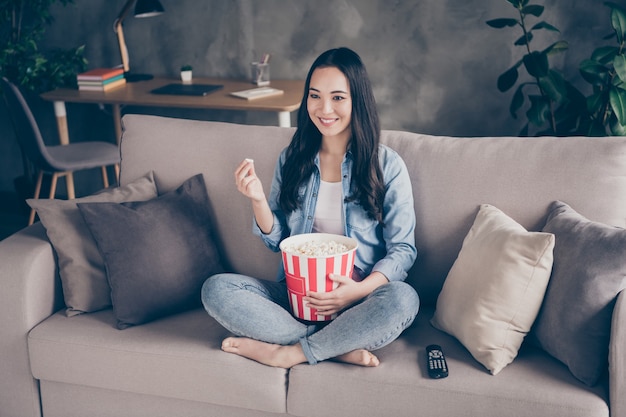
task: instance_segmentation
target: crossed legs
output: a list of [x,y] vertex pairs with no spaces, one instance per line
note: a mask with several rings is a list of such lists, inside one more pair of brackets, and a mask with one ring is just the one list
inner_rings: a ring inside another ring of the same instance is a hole
[[306,362],[314,364],[321,360],[332,359],[364,366],[377,366],[380,360],[371,352],[386,345],[397,338],[403,330],[411,324],[419,309],[419,300],[416,293],[407,283],[393,282],[380,287],[359,303],[346,310],[329,324],[307,325],[295,319],[291,314],[284,282],[271,282],[235,274],[219,274],[208,279],[203,286],[202,298],[206,311],[235,336],[227,338],[222,342],[222,349],[227,352],[237,354],[271,366],[289,368],[297,364]]

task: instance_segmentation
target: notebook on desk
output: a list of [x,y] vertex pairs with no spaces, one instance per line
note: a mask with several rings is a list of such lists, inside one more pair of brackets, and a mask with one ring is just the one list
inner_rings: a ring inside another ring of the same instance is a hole
[[205,96],[212,92],[223,88],[223,85],[211,84],[183,84],[173,83],[151,90],[151,93],[156,94],[180,95],[197,96]]

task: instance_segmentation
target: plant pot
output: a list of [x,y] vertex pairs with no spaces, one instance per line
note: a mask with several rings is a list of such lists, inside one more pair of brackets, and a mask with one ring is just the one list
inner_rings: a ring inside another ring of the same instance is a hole
[[192,82],[192,70],[186,70],[180,72],[182,82],[186,84]]

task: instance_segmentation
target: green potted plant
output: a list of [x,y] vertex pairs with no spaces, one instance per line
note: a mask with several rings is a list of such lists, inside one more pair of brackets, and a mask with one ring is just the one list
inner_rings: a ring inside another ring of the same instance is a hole
[[0,0],[0,74],[26,90],[37,94],[58,87],[76,86],[76,74],[85,70],[87,66],[87,61],[84,56],[84,45],[67,49],[58,49],[45,53],[39,50],[39,44],[42,39],[47,25],[54,21],[49,11],[52,4],[58,1],[64,6],[73,2],[73,0]]
[[[590,83],[592,92],[586,96],[567,80],[561,72],[550,66],[549,59],[552,55],[566,51],[569,47],[568,42],[561,40],[553,43],[543,50],[532,50],[531,45],[535,35],[539,31],[560,32],[557,28],[544,21],[539,21],[530,27],[529,20],[538,18],[543,14],[544,6],[535,4],[529,4],[529,0],[506,0],[518,11],[518,18],[500,18],[487,21],[487,25],[499,29],[510,27],[519,27],[523,34],[514,42],[515,46],[523,47],[526,51],[521,59],[498,77],[497,88],[503,93],[517,85],[509,107],[511,116],[517,119],[517,113],[527,104],[526,116],[528,120],[520,132],[520,136],[527,136],[532,133],[536,135],[555,135],[560,136],[575,135],[594,136],[617,135],[626,135],[626,9],[612,1],[603,3],[610,9],[610,19],[613,32],[604,40],[615,39],[617,44],[597,46],[590,58],[582,61],[578,69],[584,80]],[[529,80],[518,82],[521,68],[525,70]]]
[[183,83],[191,83],[192,81],[192,73],[193,69],[192,66],[187,64],[188,65],[182,65],[180,69],[181,79]]

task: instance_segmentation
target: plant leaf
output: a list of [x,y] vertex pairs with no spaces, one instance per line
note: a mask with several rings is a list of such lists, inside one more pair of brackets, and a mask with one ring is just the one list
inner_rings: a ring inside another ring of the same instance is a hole
[[612,61],[619,51],[619,47],[609,46],[603,46],[595,49],[592,54],[591,59],[602,64],[606,64]]
[[544,10],[544,6],[538,5],[529,5],[524,7],[523,7],[521,11],[523,14],[527,14],[533,15],[537,17],[540,17]]
[[615,30],[617,36],[617,40],[620,45],[626,37],[626,12],[622,9],[618,7],[612,7],[611,18],[612,25]]
[[596,137],[602,137],[606,136],[606,128],[602,122],[598,120],[593,120],[590,126],[589,125],[589,130],[587,134],[587,136]]
[[609,7],[613,9],[615,8],[620,9],[625,12],[626,12],[626,8],[623,6],[611,1],[606,1],[605,0],[604,5]]
[[554,114],[556,125],[556,131],[557,135],[584,135],[587,129],[589,122],[589,115],[586,106],[585,97],[570,83],[564,80],[567,91],[567,100],[555,110]]
[[518,75],[517,65],[516,65],[505,72],[498,77],[497,83],[497,87],[500,92],[504,92],[510,89],[516,82],[518,78],[519,74]]
[[506,0],[515,7],[519,9],[520,9],[529,1],[527,0]]
[[622,126],[626,125],[626,90],[619,88],[611,88],[609,92],[609,100],[613,111],[616,116],[618,121]]
[[541,126],[545,124],[547,120],[549,113],[549,101],[545,98],[541,96],[537,95],[530,95],[529,97],[531,104],[530,108],[526,113],[529,121],[537,126]]
[[514,42],[514,45],[519,46],[527,45],[528,44],[532,41],[533,37],[533,36],[532,32],[528,32],[526,36],[522,36]]
[[620,124],[617,119],[616,117],[611,117],[609,120],[609,125],[611,133],[616,136],[626,136],[626,126]]
[[541,77],[539,79],[539,84],[541,88],[549,98],[557,104],[561,104],[565,102],[567,98],[567,89],[565,81],[560,73],[556,72],[558,71],[551,70],[547,76]]
[[548,55],[552,55],[566,51],[569,47],[569,45],[567,41],[559,41],[554,43],[544,50],[543,53],[547,54]]
[[579,66],[579,70],[583,78],[588,82],[593,85],[602,85],[606,82],[608,75],[608,69],[603,65],[595,61],[588,59],[581,61]]
[[604,95],[601,91],[597,91],[586,99],[587,109],[591,115],[595,115],[602,111],[603,105],[603,99]]
[[518,20],[510,18],[498,18],[500,19],[495,19],[487,21],[486,24],[494,28],[500,29],[501,28],[508,27],[512,27],[517,25],[521,23]]
[[619,77],[622,82],[626,81],[626,57],[624,54],[620,54],[615,57],[613,61],[614,68],[616,73],[617,77]]
[[541,21],[533,26],[531,29],[532,30],[541,29],[545,29],[551,31],[558,32],[560,33],[559,29],[558,29],[552,25],[544,21]]
[[525,84],[521,84],[516,90],[516,91],[513,96],[509,109],[509,111],[511,115],[514,119],[517,119],[517,112],[522,106],[524,102],[524,98],[522,90],[524,85]]
[[529,54],[525,55],[523,59],[524,66],[530,75],[537,78],[544,77],[548,75],[549,68],[549,64],[547,54],[538,51],[534,51]]

